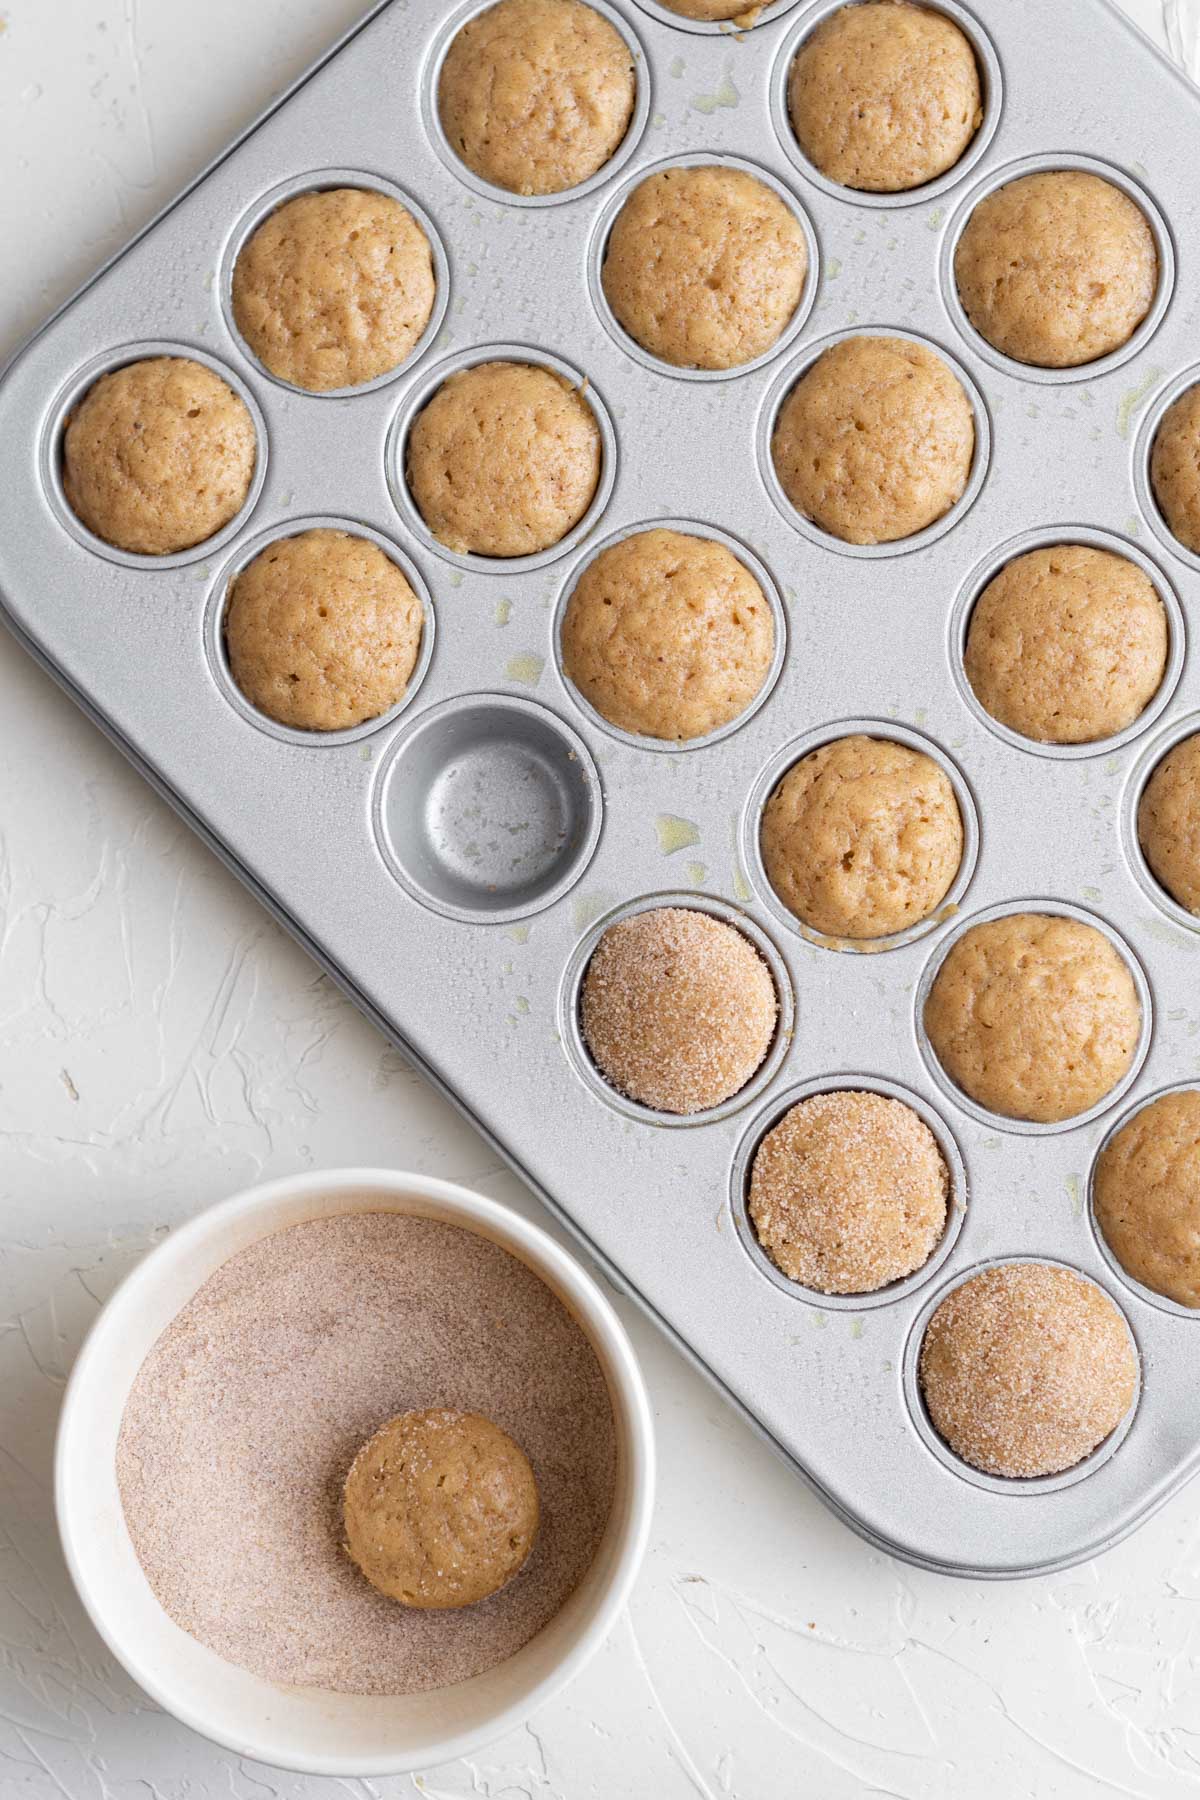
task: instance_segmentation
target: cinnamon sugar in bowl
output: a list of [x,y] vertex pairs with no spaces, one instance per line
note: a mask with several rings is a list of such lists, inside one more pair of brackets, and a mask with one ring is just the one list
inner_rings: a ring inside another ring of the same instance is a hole
[[[56,1506],[67,1562],[85,1606],[115,1656],[165,1710],[241,1755],[308,1773],[334,1776],[401,1773],[466,1754],[513,1728],[563,1686],[601,1643],[626,1600],[648,1536],[655,1464],[647,1399],[625,1332],[593,1281],[542,1231],[505,1208],[447,1182],[375,1169],[293,1177],[233,1198],[182,1227],[149,1255],[106,1305],[79,1356],[64,1401],[56,1458]],[[481,1406],[522,1438],[543,1493],[543,1524],[526,1568],[504,1591],[460,1613],[410,1615],[376,1593],[345,1561],[335,1504],[344,1462],[380,1415],[428,1400]],[[253,1314],[266,1286],[270,1318],[259,1332]],[[244,1444],[246,1423],[262,1430],[251,1455]],[[243,1536],[239,1555],[222,1540]]]

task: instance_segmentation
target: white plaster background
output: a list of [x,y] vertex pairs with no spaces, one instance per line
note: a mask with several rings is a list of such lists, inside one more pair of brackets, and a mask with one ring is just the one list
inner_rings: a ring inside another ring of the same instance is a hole
[[[604,1652],[565,1696],[488,1753],[405,1780],[311,1780],[245,1763],[208,1745],[153,1707],[108,1657],[73,1598],[50,1514],[52,1433],[65,1374],[95,1309],[141,1252],[177,1222],[239,1186],[303,1167],[355,1162],[405,1165],[463,1180],[533,1215],[540,1210],[482,1143],[352,1009],[0,631],[0,1795],[5,1800],[389,1800],[408,1795],[525,1800],[829,1800],[1200,1795],[1200,1526],[1194,1489],[1102,1561],[1051,1579],[997,1586],[954,1583],[895,1564],[857,1541],[788,1475],[640,1317],[622,1306],[651,1383],[663,1470],[652,1547],[630,1611]],[[0,19],[0,358],[361,11],[361,0],[8,0]],[[1199,0],[1126,0],[1138,21],[1197,69]]]

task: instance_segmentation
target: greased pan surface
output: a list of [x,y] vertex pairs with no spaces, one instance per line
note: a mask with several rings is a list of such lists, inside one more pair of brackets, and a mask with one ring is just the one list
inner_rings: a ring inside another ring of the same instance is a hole
[[[931,189],[895,200],[833,190],[807,169],[781,118],[781,82],[796,39],[829,5],[770,7],[749,32],[694,28],[646,2],[603,5],[637,45],[641,88],[630,139],[601,179],[548,204],[494,196],[460,171],[436,127],[430,80],[453,24],[427,0],[378,10],[32,341],[0,384],[0,588],[12,627],[375,1018],[412,1052],[845,1520],[881,1546],[937,1570],[999,1577],[1065,1565],[1104,1548],[1147,1516],[1200,1462],[1200,1321],[1154,1301],[1109,1264],[1089,1222],[1090,1170],[1099,1145],[1129,1107],[1200,1072],[1200,932],[1157,891],[1137,852],[1131,812],[1161,745],[1200,725],[1200,676],[1190,649],[1200,575],[1156,521],[1143,474],[1153,420],[1194,364],[1200,305],[1200,196],[1192,175],[1200,113],[1191,87],[1103,0],[981,0],[964,14],[990,82],[986,124],[968,160]],[[912,1373],[921,1324],[939,1293],[983,1262],[1025,1255],[1059,1261],[1095,1277],[1120,1304],[1141,1353],[1139,1405],[1126,1431],[1065,1477],[1016,1485],[977,1479],[932,1440]],[[1033,1132],[977,1115],[935,1075],[921,1041],[919,995],[953,934],[982,913],[1032,901],[1096,919],[1124,945],[1143,989],[1147,1026],[1131,1078],[1081,1124]],[[785,646],[768,695],[736,731],[665,753],[613,733],[573,696],[557,665],[557,616],[574,571],[611,535],[662,520],[690,521],[738,545],[764,573]],[[841,953],[793,928],[763,885],[754,824],[769,772],[850,721],[929,747],[955,780],[968,826],[970,876],[931,926],[876,954]],[[775,352],[742,373],[683,378],[630,353],[597,291],[598,255],[619,194],[649,166],[698,155],[753,165],[784,190],[811,236],[813,301]],[[1012,540],[1075,536],[1137,548],[1168,600],[1174,640],[1168,685],[1137,731],[1087,754],[1042,754],[1004,738],[967,699],[958,666],[964,608]],[[852,1303],[820,1299],[772,1280],[741,1219],[745,1165],[758,1136],[799,1092],[852,1079],[914,1097],[947,1148],[960,1203],[945,1248],[916,1279]],[[929,339],[962,372],[976,407],[979,453],[969,497],[937,529],[885,550],[849,553],[781,508],[761,453],[776,405],[821,344],[853,328]],[[604,1091],[579,1044],[573,1001],[587,949],[605,917],[666,893],[750,922],[784,987],[785,1022],[762,1079],[714,1116],[669,1126]],[[266,376],[232,329],[227,303],[232,256],[272,196],[330,180],[388,183],[419,208],[435,247],[444,313],[399,374],[349,396],[306,396]],[[365,527],[400,555],[435,622],[427,663],[404,705],[376,725],[330,742],[261,727],[236,700],[222,663],[218,612],[229,574],[263,538],[318,519]],[[947,281],[954,241],[974,197],[1032,158],[1035,166],[1098,166],[1136,192],[1157,227],[1164,278],[1156,311],[1125,353],[1054,375],[997,361],[966,324]],[[504,350],[587,379],[606,441],[602,492],[585,525],[549,554],[506,565],[449,555],[431,540],[403,496],[402,454],[410,418],[441,374]],[[209,358],[250,400],[261,438],[257,492],[221,539],[162,561],[119,556],[87,537],[64,504],[56,474],[62,415],[95,375],[150,348]],[[446,776],[467,782],[485,832],[469,833]]]

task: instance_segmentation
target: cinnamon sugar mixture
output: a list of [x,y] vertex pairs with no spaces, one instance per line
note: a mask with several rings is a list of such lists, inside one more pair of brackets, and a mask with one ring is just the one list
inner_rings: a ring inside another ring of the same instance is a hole
[[[356,1693],[403,1694],[446,1686],[488,1669],[515,1653],[560,1610],[596,1554],[609,1515],[615,1476],[615,1428],[604,1374],[584,1333],[541,1279],[502,1248],[463,1228],[394,1213],[359,1213],[294,1225],[235,1254],[205,1283],[153,1346],[130,1391],[117,1448],[117,1476],[127,1523],[139,1560],[160,1603],[177,1624],[225,1659],[272,1681]],[[403,1608],[371,1588],[342,1549],[341,1491],[353,1454],[380,1424],[397,1413],[435,1405],[483,1412],[519,1443],[534,1466],[542,1519],[530,1560],[512,1584],[478,1605],[443,1613]]]

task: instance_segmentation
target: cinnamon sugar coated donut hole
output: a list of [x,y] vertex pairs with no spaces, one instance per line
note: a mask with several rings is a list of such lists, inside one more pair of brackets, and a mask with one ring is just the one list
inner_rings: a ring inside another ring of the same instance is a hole
[[961,814],[950,778],[931,757],[892,740],[855,735],[825,743],[793,765],[774,789],[764,809],[759,833],[765,874],[782,903],[809,929],[834,938],[877,939],[905,930],[932,914],[954,882],[961,864],[964,838]]
[[1094,1284],[1071,1271],[1046,1264],[1021,1262],[992,1266],[965,1280],[940,1303],[929,1322],[920,1351],[919,1380],[931,1423],[953,1452],[973,1467],[991,1475],[1026,1479],[1054,1475],[1078,1465],[1120,1425],[1135,1401],[1138,1362],[1127,1326],[1113,1301]]
[[938,970],[924,1006],[924,1026],[934,1052],[949,1078],[980,1106],[1003,1117],[1041,1123],[1061,1122],[1092,1109],[1126,1076],[1136,1052],[1141,1028],[1141,1006],[1129,967],[1105,934],[1074,917],[1035,913],[1011,913],[971,927],[955,942]]
[[564,613],[561,636],[564,672],[600,715],[623,731],[682,742],[702,737],[733,721],[754,701],[770,669],[776,636],[771,609],[756,579],[729,549],[712,539],[660,527],[632,534],[599,553],[580,576]]
[[767,963],[740,930],[706,913],[677,906],[645,910],[616,922],[605,931],[588,964],[580,999],[580,1021],[583,1039],[598,1069],[615,1088],[642,1106],[683,1116],[716,1107],[741,1090],[760,1067],[772,1044],[779,1009],[774,983]]
[[343,1514],[347,1552],[373,1586],[402,1606],[440,1610],[470,1606],[499,1591],[517,1575],[530,1554],[538,1528],[539,1502],[534,1474],[523,1451],[502,1429],[483,1415],[444,1407],[401,1414],[382,1425],[359,1451],[344,1482]]
[[223,627],[230,669],[237,686],[254,707],[281,723],[303,731],[345,730],[389,711],[403,696],[417,660],[423,632],[423,606],[400,568],[373,541],[336,529],[318,528],[272,542],[241,570],[230,585]]
[[1200,1089],[1189,1088],[1160,1096],[1143,1107],[1111,1139],[1098,1157],[1093,1182],[1093,1203],[1096,1221],[1114,1257],[1131,1277],[1153,1291],[1189,1308],[1200,1308]]
[[975,454],[975,415],[966,392],[950,366],[927,346],[898,337],[863,336],[844,339],[826,349],[799,379],[782,404],[772,432],[771,457],[783,491],[796,510],[829,534],[854,545],[874,545],[909,537],[941,519],[963,497]]
[[1138,806],[1137,827],[1140,846],[1156,879],[1177,903],[1191,913],[1200,915],[1200,733],[1181,740],[1158,763],[1145,787]]
[[856,190],[892,193],[918,188],[946,172],[962,157],[983,120],[980,72],[971,43],[955,22],[935,9],[898,0],[859,0],[824,18],[802,42],[792,64],[788,82],[788,111],[803,154],[830,180]]
[[1150,475],[1155,499],[1170,530],[1178,541],[1194,553],[1200,554],[1200,383],[1187,388],[1168,408],[1156,431],[1151,452]]
[[752,1165],[748,1207],[758,1240],[774,1264],[794,1282],[826,1294],[865,1294],[908,1276],[924,1264],[938,1244],[946,1224],[949,1174],[934,1134],[913,1109],[895,1098],[869,1092],[835,1091],[809,1097],[795,1104],[761,1142]]
[[1036,742],[1066,744],[1093,742],[1122,732],[1140,716],[1161,686],[1170,647],[1166,610],[1149,576],[1131,560],[1106,550],[1070,543],[1035,549],[1013,559],[991,579],[972,609],[964,654],[966,676],[983,709],[1008,728]]
[[82,523],[100,539],[126,552],[155,556],[173,554],[196,546],[222,530],[244,506],[253,480],[257,456],[256,430],[242,398],[212,368],[188,358],[162,356],[129,363],[99,378],[69,415],[63,440],[62,477],[65,498]]
[[788,325],[800,301],[809,272],[805,236],[794,213],[772,187],[743,170],[715,165],[671,167],[644,178],[624,202],[609,235],[601,272],[603,291],[619,324],[648,353],[674,366],[720,371],[751,362],[771,349]]
[[409,434],[406,473],[412,499],[433,536],[452,551],[501,558],[537,554],[562,540],[584,516],[593,499],[601,474],[602,440],[596,417],[582,390],[541,365],[500,361],[473,365],[447,377],[418,415]]
[[955,250],[954,273],[960,298],[971,324],[997,351],[1023,364],[1047,368],[1084,366],[1121,348],[1137,330],[1153,304],[1160,273],[1154,236],[1142,209],[1117,186],[1090,172],[1066,169],[1039,172],[1019,177],[986,196],[973,210]]
[[232,305],[236,325],[255,355],[272,374],[294,385],[315,392],[361,385],[397,368],[409,357],[429,322],[436,297],[432,250],[422,228],[398,200],[375,190],[339,188],[303,193],[283,203],[257,227],[237,258],[232,280]]
[[607,163],[626,136],[636,97],[636,77],[630,47],[609,20],[581,0],[500,0],[464,23],[449,46],[439,74],[437,100],[441,124],[454,150],[477,177],[523,197],[559,193],[586,181]]

